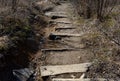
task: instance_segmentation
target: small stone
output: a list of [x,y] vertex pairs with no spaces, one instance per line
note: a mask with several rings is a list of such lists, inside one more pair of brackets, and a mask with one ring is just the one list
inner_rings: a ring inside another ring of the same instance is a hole
[[80,57],[82,56],[78,56],[78,59],[82,58]]
[[74,80],[76,77],[77,76],[71,75],[71,76]]

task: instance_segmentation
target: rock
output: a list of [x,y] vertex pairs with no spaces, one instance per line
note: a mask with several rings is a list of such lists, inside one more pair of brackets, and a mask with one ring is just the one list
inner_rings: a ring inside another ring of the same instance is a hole
[[13,70],[13,74],[16,78],[18,81],[35,81],[33,80],[34,78],[34,72],[31,70],[27,68],[25,68],[23,69]]
[[55,36],[57,35],[50,34],[49,37],[50,40],[61,40],[61,37],[59,36]]

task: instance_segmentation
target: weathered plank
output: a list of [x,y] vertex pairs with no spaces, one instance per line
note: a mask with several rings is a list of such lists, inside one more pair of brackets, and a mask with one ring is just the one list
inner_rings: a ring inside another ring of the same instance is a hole
[[80,49],[76,48],[50,48],[48,49],[41,49],[41,51],[73,51],[76,50],[74,51],[79,50],[81,49],[79,48]]
[[68,37],[80,37],[84,35],[84,33],[78,34],[74,34],[62,33],[53,33],[51,34],[55,36]]
[[52,81],[90,81],[90,79],[67,79],[57,78],[53,78]]
[[40,67],[41,71],[41,76],[47,76],[60,74],[69,73],[82,72],[86,72],[87,71],[89,66],[91,66],[91,63],[84,63],[80,64],[75,64],[67,65],[63,65],[49,66],[42,66]]
[[66,26],[64,27],[58,27],[54,28],[57,30],[62,29],[77,29],[74,27]]
[[57,14],[61,15],[62,14],[66,15],[68,13],[64,12],[59,12],[61,11],[57,12],[47,12],[44,14],[51,14],[49,15]]
[[[57,78],[53,78],[52,81],[117,81],[113,79],[98,78],[92,79],[88,78],[84,79],[69,79]],[[118,79],[118,81],[119,81],[119,80]]]
[[70,21],[61,21],[51,20],[48,22],[53,23],[59,23],[68,24],[72,24],[72,22]]
[[65,18],[69,16],[65,14],[67,13],[61,12],[48,12],[44,14],[47,16],[51,17],[55,16],[56,17],[61,17]]

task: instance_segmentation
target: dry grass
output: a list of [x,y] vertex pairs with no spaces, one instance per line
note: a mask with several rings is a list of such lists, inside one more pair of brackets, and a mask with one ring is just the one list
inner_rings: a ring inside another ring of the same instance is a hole
[[[38,9],[39,7],[36,8],[36,5],[30,5],[28,4],[32,2],[28,2],[31,0],[20,0],[20,1],[17,6],[17,10],[15,12],[11,12],[11,5],[5,5],[1,5],[0,7],[2,6],[2,10],[5,6],[7,7],[7,10],[4,10],[0,13],[0,48],[0,52],[4,57],[4,68],[2,67],[0,67],[2,69],[10,69],[7,72],[3,70],[3,72],[0,72],[0,76],[6,76],[4,77],[0,77],[0,81],[6,81],[11,80],[9,81],[14,81],[13,78],[9,78],[9,75],[7,75],[7,73],[10,74],[10,76],[14,76],[13,75],[11,72],[14,70],[12,69],[21,68],[21,67],[24,68],[32,67],[32,68],[34,67],[30,65],[31,61],[32,58],[33,60],[36,53],[39,49],[39,43],[42,39],[43,38],[45,33],[44,30],[47,26],[48,24],[47,20],[48,20],[43,14],[41,11],[41,9]],[[35,63],[33,63],[33,64],[35,68]],[[41,77],[40,80],[41,81],[42,81]],[[3,65],[3,61],[2,64],[0,63],[2,65]],[[5,38],[7,37],[8,39]],[[7,1],[9,0],[5,0]],[[3,49],[4,47],[4,51]],[[1,58],[0,60],[1,62]],[[7,41],[8,40],[10,41]],[[42,42],[43,44],[43,41]],[[8,45],[9,44],[11,45]]]
[[93,62],[93,66],[91,66],[87,74],[87,77],[92,78],[98,78],[96,77],[101,78],[120,78],[120,71],[119,69],[120,67],[118,63],[119,63],[120,59],[119,60],[120,51],[119,47],[114,44],[116,43],[112,43],[109,39],[106,39],[106,37],[103,37],[105,36],[99,33],[96,33],[92,34],[94,33],[90,34],[82,38],[83,45],[84,43],[85,45],[85,49],[92,52],[92,54],[91,52],[89,56],[89,54],[85,57],[89,60]]
[[[91,33],[87,34],[86,35],[82,37],[82,42],[85,46],[85,49],[91,52],[93,52],[87,55],[86,54],[86,58],[88,58],[88,60],[93,62],[93,67],[92,65],[87,73],[86,77],[91,78],[97,78],[95,77],[102,78],[113,78],[117,79],[120,78],[120,68],[119,70],[120,66],[119,60],[120,62],[119,56],[120,58],[120,52],[119,45],[114,42],[113,39],[117,40],[119,43],[120,38],[119,33],[120,33],[119,26],[119,14],[115,14],[114,16],[112,15],[109,16],[111,17],[106,17],[105,22],[103,22],[99,24],[95,23],[96,24],[91,24],[87,22],[84,23],[85,24],[87,23],[88,25],[89,26],[85,26],[88,30],[90,26],[91,27],[93,28],[90,29]],[[88,31],[87,29],[86,32]]]

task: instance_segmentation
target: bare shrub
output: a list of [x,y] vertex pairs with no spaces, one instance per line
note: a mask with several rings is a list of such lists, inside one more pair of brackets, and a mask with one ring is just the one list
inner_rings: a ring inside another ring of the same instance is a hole
[[118,6],[120,2],[119,0],[113,0],[115,1],[111,0],[70,0],[73,4],[77,11],[79,15],[83,15],[85,18],[89,18],[96,14],[98,19],[100,19],[101,21],[102,18],[110,13],[111,13],[111,12],[117,4]]

